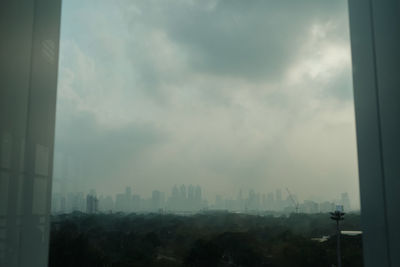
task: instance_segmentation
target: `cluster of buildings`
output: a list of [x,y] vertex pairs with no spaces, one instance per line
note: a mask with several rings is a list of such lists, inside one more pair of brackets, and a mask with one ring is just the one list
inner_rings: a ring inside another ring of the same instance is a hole
[[272,211],[288,213],[294,212],[309,213],[330,212],[335,210],[336,205],[340,205],[344,207],[344,210],[349,211],[351,210],[350,200],[348,194],[349,193],[342,193],[339,200],[318,202],[311,200],[304,200],[301,204],[295,195],[286,194],[284,198],[281,190],[277,189],[276,191],[265,194],[257,193],[253,190],[249,191],[247,196],[244,196],[241,189],[236,199],[228,198],[224,198],[220,195],[216,195],[215,204],[210,206],[211,209],[222,210],[227,210],[243,212],[260,211]]
[[77,211],[92,213],[100,211],[103,212],[157,212],[161,211],[182,212],[180,211],[194,212],[208,208],[208,203],[202,196],[202,190],[200,186],[188,185],[182,185],[179,187],[175,185],[168,199],[163,191],[153,190],[150,198],[143,198],[138,194],[133,194],[130,187],[126,187],[125,192],[116,194],[114,198],[111,196],[97,196],[93,189],[86,197],[83,192],[65,194],[57,193],[53,194],[52,205],[52,213],[65,213]]
[[236,198],[226,198],[220,195],[216,195],[214,202],[209,202],[202,196],[202,187],[191,185],[183,185],[179,186],[175,185],[172,189],[168,198],[163,191],[154,190],[149,198],[143,198],[138,194],[132,193],[131,187],[126,187],[125,191],[114,196],[116,197],[99,195],[93,190],[87,195],[81,192],[77,193],[60,194],[60,193],[53,194],[52,207],[52,213],[66,213],[76,211],[91,213],[100,212],[193,212],[204,210],[226,210],[238,212],[246,212],[271,211],[289,213],[293,212],[310,213],[329,212],[334,210],[337,205],[342,205],[345,211],[351,211],[350,199],[347,193],[342,193],[339,199],[332,201],[328,201],[318,202],[310,200],[305,200],[300,204],[295,195],[285,194],[279,189],[274,192],[263,194],[251,190],[244,194],[241,189]]

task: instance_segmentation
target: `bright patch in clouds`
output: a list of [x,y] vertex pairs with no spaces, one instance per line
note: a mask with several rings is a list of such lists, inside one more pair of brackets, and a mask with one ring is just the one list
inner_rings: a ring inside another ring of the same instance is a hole
[[[79,170],[74,176],[80,181],[79,190],[95,188],[100,192],[113,194],[128,185],[138,192],[149,194],[153,188],[168,192],[173,184],[201,184],[211,200],[216,193],[235,197],[239,189],[255,189],[264,193],[289,186],[301,198],[316,195],[331,199],[346,191],[358,202],[355,136],[351,81],[351,68],[346,6],[346,1],[209,1],[132,1],[119,0],[115,1],[64,1],[63,8],[56,141],[56,153],[59,158],[70,158],[72,168]],[[55,175],[65,176],[64,160],[56,160]]]

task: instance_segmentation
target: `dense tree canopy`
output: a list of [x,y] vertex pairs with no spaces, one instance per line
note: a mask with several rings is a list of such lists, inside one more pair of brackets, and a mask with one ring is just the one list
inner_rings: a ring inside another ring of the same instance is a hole
[[[329,214],[295,214],[280,217],[237,214],[220,212],[187,216],[181,216],[169,214],[98,214],[92,215],[76,213],[54,216],[52,224],[49,266],[53,267],[76,266],[212,266],[330,266],[336,262],[335,223],[329,219]],[[342,244],[343,266],[362,266],[361,236],[342,236]],[[356,214],[348,214],[342,224],[342,230],[359,230],[360,216]],[[333,236],[325,242],[311,241],[311,237]]]

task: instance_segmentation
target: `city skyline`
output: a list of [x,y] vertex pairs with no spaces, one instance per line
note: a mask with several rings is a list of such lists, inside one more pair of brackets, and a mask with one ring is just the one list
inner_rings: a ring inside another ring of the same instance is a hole
[[248,191],[240,190],[235,198],[229,198],[216,194],[212,202],[202,196],[203,188],[198,185],[182,185],[174,185],[169,194],[158,190],[153,190],[150,197],[144,197],[138,192],[132,191],[131,187],[127,186],[124,192],[120,192],[113,196],[109,195],[99,194],[93,189],[88,193],[79,192],[57,193],[53,194],[52,207],[53,213],[80,211],[84,212],[93,213],[98,211],[105,212],[196,212],[208,210],[224,210],[236,212],[273,212],[290,213],[294,212],[307,213],[329,212],[334,210],[337,205],[341,205],[346,212],[353,211],[359,211],[356,207],[352,206],[348,193],[344,192],[334,200],[326,200],[319,201],[308,199],[300,200],[287,189],[287,193],[282,193],[282,189],[279,188],[269,192],[258,192],[252,189]]
[[[60,177],[53,177],[53,194],[65,194],[73,192],[81,193],[94,191],[90,185],[82,186],[85,182],[85,179],[80,178],[79,173],[76,172],[78,168],[71,167],[68,172],[66,167],[63,169],[65,174]],[[317,191],[304,194],[297,192],[295,187],[291,187],[290,185],[282,185],[277,187],[282,189],[283,194],[287,195],[287,189],[293,190],[293,195],[298,199],[309,199],[318,202],[322,202],[326,200],[333,202],[345,191],[332,191],[327,194],[322,194]],[[207,190],[203,191],[203,197],[209,202],[213,202],[218,194],[225,199],[233,199],[237,197],[240,191],[249,192],[254,189],[248,186],[248,187],[235,188],[226,194],[226,191],[219,191],[211,190],[214,188],[207,188]],[[129,186],[128,187],[135,192],[140,192],[141,196],[147,197],[151,197],[154,190],[162,192],[170,192],[171,190],[170,186],[162,187],[157,185],[157,189],[144,190],[136,186]],[[120,192],[120,185],[116,184],[117,190],[110,191],[108,187],[106,190],[96,190],[98,195],[112,195],[117,196]],[[352,207],[356,210],[360,209],[359,204],[358,194],[354,195],[350,194],[349,202],[353,203]],[[263,188],[259,188],[259,191],[265,192],[269,192],[271,187],[269,186],[264,186]],[[178,187],[183,184],[174,184]],[[199,186],[199,183],[194,185]],[[192,185],[191,183],[186,185]],[[101,184],[99,186],[101,189]]]

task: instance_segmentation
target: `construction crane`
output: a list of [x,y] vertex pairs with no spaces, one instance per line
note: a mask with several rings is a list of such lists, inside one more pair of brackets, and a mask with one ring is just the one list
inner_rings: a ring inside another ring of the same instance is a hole
[[293,204],[295,208],[296,213],[298,213],[299,207],[299,203],[296,201],[291,193],[287,187],[286,189],[288,193],[289,197],[293,203]]

